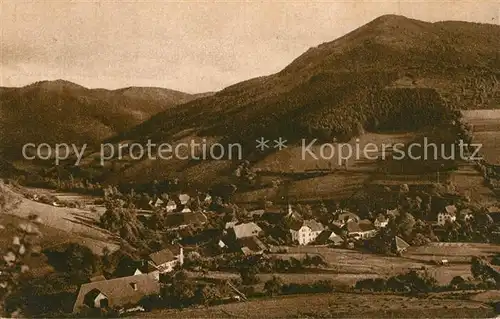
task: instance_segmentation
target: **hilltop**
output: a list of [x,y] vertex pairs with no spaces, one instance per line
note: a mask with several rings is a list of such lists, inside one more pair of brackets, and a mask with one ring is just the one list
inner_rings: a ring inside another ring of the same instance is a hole
[[[255,139],[263,136],[270,138],[284,136],[292,143],[301,137],[346,140],[368,131],[372,132],[403,131],[414,132],[429,126],[439,126],[459,109],[494,108],[500,104],[500,26],[462,22],[442,22],[430,23],[392,15],[380,17],[340,38],[310,49],[278,73],[245,81],[226,88],[211,96],[198,99],[177,107],[170,108],[154,116],[149,120],[116,137],[110,141],[134,140],[140,142],[150,139],[156,142],[173,142],[188,138],[207,139],[214,141],[242,143],[248,149],[254,149]],[[174,171],[183,171],[189,168],[198,181],[209,173],[212,178],[232,164],[225,163],[151,163],[143,162],[128,163],[120,170],[120,177],[146,179],[151,176],[161,178]],[[246,154],[247,158],[259,161],[255,154]]]
[[117,90],[89,89],[80,85],[64,80],[54,81],[42,81],[18,88],[12,88],[4,87],[0,88],[0,152],[4,150],[3,157],[20,156],[20,147],[26,143],[97,143],[104,139],[124,131],[148,119],[153,115],[179,104],[193,100],[198,96],[163,88],[131,87]]

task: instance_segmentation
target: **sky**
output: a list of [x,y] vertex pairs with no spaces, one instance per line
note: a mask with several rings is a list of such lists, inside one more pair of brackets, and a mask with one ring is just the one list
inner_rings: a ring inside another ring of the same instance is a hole
[[0,0],[0,86],[23,86],[37,81],[63,79],[91,88],[105,88],[112,89],[131,86],[152,86],[169,88],[191,93],[214,91],[247,79],[278,72],[309,48],[335,39],[383,14],[396,14],[427,21],[456,20],[499,24],[500,0],[446,1],[292,1],[182,1],[92,1],[46,0],[42,1]]

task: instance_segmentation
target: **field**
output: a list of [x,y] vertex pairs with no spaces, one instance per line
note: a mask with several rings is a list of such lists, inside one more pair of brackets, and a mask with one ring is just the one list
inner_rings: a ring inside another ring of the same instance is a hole
[[253,300],[246,302],[199,308],[179,310],[168,310],[154,311],[150,313],[138,314],[139,317],[154,318],[232,318],[236,317],[247,318],[332,318],[336,317],[345,318],[426,318],[436,317],[449,318],[484,318],[494,316],[493,308],[486,304],[478,301],[436,298],[429,297],[425,299],[414,298],[394,295],[376,294],[365,294],[334,293],[326,294],[286,296],[270,299]]
[[474,143],[482,144],[481,154],[487,162],[494,164],[500,164],[500,110],[477,110],[473,111],[463,111],[463,116],[467,122],[473,125]]
[[15,190],[5,185],[0,185],[3,191],[10,195],[13,201],[17,201],[17,205],[8,209],[4,213],[22,218],[28,218],[29,215],[34,214],[41,218],[42,224],[52,229],[56,229],[62,232],[59,237],[64,238],[69,241],[77,242],[90,248],[95,254],[102,254],[103,248],[106,247],[111,251],[116,251],[119,247],[115,236],[104,230],[96,226],[97,218],[97,214],[83,209],[60,207],[56,207],[27,199]]
[[[352,154],[349,158],[347,167],[339,164],[339,155],[345,156],[349,154],[347,147],[342,148],[341,144],[334,144],[333,159],[327,159],[321,158],[321,143],[317,142],[310,149],[317,159],[306,152],[303,158],[302,151],[302,145],[296,146],[291,145],[285,149],[269,155],[257,163],[255,168],[261,171],[262,180],[267,181],[278,178],[286,182],[286,187],[273,188],[269,187],[237,194],[235,201],[243,203],[255,202],[265,198],[270,200],[279,201],[285,194],[300,201],[313,201],[330,199],[337,200],[346,198],[363,189],[366,184],[399,184],[403,183],[414,184],[426,184],[435,181],[435,173],[423,174],[408,174],[404,172],[381,172],[390,163],[391,146],[400,143],[407,145],[417,137],[420,133],[393,133],[389,134],[367,133],[349,142]],[[312,170],[323,170],[324,175],[303,179],[294,178],[294,175],[299,175]],[[329,156],[330,148],[325,148],[324,152],[325,156]],[[369,151],[376,146],[377,151]],[[311,141],[306,141],[304,145],[308,145]],[[363,152],[366,146],[367,153]]]
[[[440,165],[444,163],[438,152],[436,160],[419,160],[407,158],[400,160],[391,159],[391,147],[398,143],[406,146],[419,141],[423,142],[423,138],[427,137],[429,143],[444,144],[451,148],[451,139],[455,138],[446,132],[433,130],[409,133],[393,133],[389,134],[367,133],[360,137],[349,142],[353,153],[346,167],[339,165],[338,160],[339,149],[335,148],[335,154],[332,160],[320,159],[320,142],[316,143],[311,149],[318,159],[313,158],[308,152],[302,157],[302,146],[292,146],[269,155],[255,165],[259,172],[262,183],[269,185],[272,180],[281,180],[282,184],[277,187],[267,186],[259,189],[238,193],[235,197],[235,201],[239,203],[254,203],[265,199],[277,202],[282,201],[284,197],[292,198],[298,202],[312,202],[322,200],[339,200],[347,198],[364,189],[367,185],[390,186],[396,186],[404,183],[410,185],[429,185],[433,183],[451,180],[463,194],[467,194],[474,200],[478,201],[495,202],[496,198],[492,191],[485,186],[481,174],[467,163],[457,160],[458,169],[454,171],[442,169]],[[363,149],[369,150],[376,145],[377,151],[365,153]],[[320,173],[315,177],[311,172],[315,170]],[[398,149],[402,150],[405,148],[398,145]],[[348,150],[344,149],[343,154],[347,154]]]
[[[261,284],[257,288],[261,287],[263,283],[275,275],[279,276],[285,283],[311,283],[318,280],[330,280],[339,288],[353,285],[359,280],[365,278],[388,277],[414,270],[426,269],[432,276],[436,278],[440,285],[447,285],[453,277],[458,276],[471,277],[470,260],[472,256],[492,256],[500,252],[500,245],[467,243],[432,243],[426,246],[418,247],[411,247],[400,257],[392,257],[345,249],[338,249],[316,246],[308,246],[288,247],[288,254],[272,254],[272,256],[283,258],[293,258],[302,259],[307,253],[311,256],[319,255],[328,263],[328,267],[296,273],[259,274],[258,276],[261,280]],[[226,272],[210,272],[205,276],[216,279],[239,279],[239,274]],[[448,265],[442,267],[436,263],[444,259],[448,260]]]

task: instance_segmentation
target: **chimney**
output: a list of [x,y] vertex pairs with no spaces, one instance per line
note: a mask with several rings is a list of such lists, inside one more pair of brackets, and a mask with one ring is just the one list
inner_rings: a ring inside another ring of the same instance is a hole
[[137,291],[137,283],[130,283],[130,286],[134,289],[132,290]]

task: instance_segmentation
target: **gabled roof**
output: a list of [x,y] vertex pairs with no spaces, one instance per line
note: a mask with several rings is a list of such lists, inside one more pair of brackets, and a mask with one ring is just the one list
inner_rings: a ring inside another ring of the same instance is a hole
[[372,222],[370,220],[364,219],[366,220],[361,220],[358,224],[359,228],[364,232],[371,231],[376,229]]
[[410,245],[405,241],[401,238],[397,236],[395,236],[393,242],[393,247],[398,251],[403,250],[409,247]]
[[304,221],[302,220],[297,219],[293,218],[287,218],[286,223],[287,226],[292,230],[297,231],[303,227],[304,225]]
[[90,277],[90,281],[93,282],[102,281],[107,279],[102,275],[99,275],[91,278]]
[[362,230],[357,222],[352,221],[347,223],[346,223],[344,227],[346,229],[348,233],[357,233],[362,232]]
[[352,219],[357,221],[361,220],[360,219],[358,215],[351,212],[343,212],[337,216],[337,220],[343,222],[348,219]]
[[176,207],[177,205],[175,201],[171,199],[167,202],[166,206],[174,206]]
[[445,211],[446,213],[451,215],[455,215],[457,211],[457,209],[455,205],[449,205],[445,207]]
[[173,245],[157,252],[150,254],[149,257],[154,264],[158,266],[163,264],[174,260],[180,253],[181,246],[177,245]]
[[225,223],[225,229],[229,229],[234,227],[238,222],[237,220],[233,221],[230,221]]
[[315,241],[318,244],[326,244],[329,242],[339,243],[343,242],[343,239],[334,232],[330,230],[323,230],[318,236]]
[[171,213],[166,215],[166,221],[165,223],[168,228],[176,228],[189,225],[199,225],[203,224],[207,222],[207,217],[201,212],[180,212],[178,213]]
[[183,205],[187,204],[190,199],[190,196],[187,194],[180,194],[178,197],[181,204]]
[[379,214],[375,220],[376,221],[382,223],[388,221],[388,218],[382,214]]
[[308,227],[313,231],[322,231],[324,230],[324,226],[320,223],[315,220],[311,219],[309,220],[305,220],[303,225]]
[[242,252],[246,254],[249,253],[261,252],[267,249],[267,247],[260,239],[255,236],[251,236],[253,237],[248,237],[239,239],[238,242],[241,248]]
[[257,236],[262,230],[258,225],[253,222],[249,222],[251,223],[247,223],[236,225],[232,228],[237,239],[248,237]]
[[[131,304],[136,304],[145,296],[155,294],[159,294],[160,290],[160,283],[151,275],[144,274],[140,275],[124,277],[108,280],[92,282],[84,284],[80,287],[78,295],[74,305],[73,312],[79,312],[84,306],[85,297],[90,293],[93,295],[100,293],[104,294],[108,299],[109,305],[111,307],[122,307]],[[132,284],[136,284],[137,290],[132,287]]]
[[496,213],[500,213],[500,208],[499,208],[495,206],[491,206],[487,208],[487,213],[493,214]]
[[259,210],[253,210],[249,212],[248,211],[248,215],[252,216],[252,217],[256,216],[260,217],[261,216],[265,213],[265,210],[261,209]]

